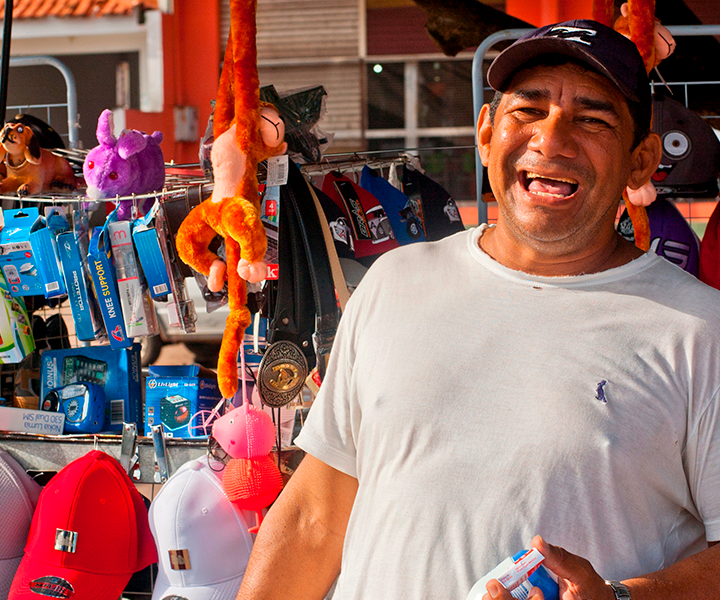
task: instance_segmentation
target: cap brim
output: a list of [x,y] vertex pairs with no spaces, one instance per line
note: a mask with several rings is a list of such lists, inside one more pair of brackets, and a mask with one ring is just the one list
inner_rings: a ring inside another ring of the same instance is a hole
[[354,259],[343,258],[339,258],[339,260],[346,283],[349,287],[356,288],[364,276],[368,269]]
[[63,598],[63,594],[41,594],[30,587],[33,582],[38,582],[44,578],[57,578],[72,585],[73,594],[66,596],[69,600],[118,600],[133,574],[121,575],[109,575],[92,573],[64,568],[34,560],[26,555],[21,561],[11,587],[7,600],[37,600],[41,598]]
[[188,600],[235,600],[239,590],[244,575],[242,575],[211,585],[203,585],[187,586],[183,587],[170,585],[166,579],[163,572],[159,572],[155,583],[151,600],[168,600],[176,598],[184,598]]
[[635,93],[611,74],[604,65],[591,54],[584,50],[583,45],[558,38],[531,38],[526,40],[517,42],[500,53],[491,65],[487,74],[488,83],[494,90],[505,92],[510,83],[513,75],[535,57],[554,54],[567,56],[575,59],[585,64],[606,77],[615,84],[626,97],[635,102],[642,102]]

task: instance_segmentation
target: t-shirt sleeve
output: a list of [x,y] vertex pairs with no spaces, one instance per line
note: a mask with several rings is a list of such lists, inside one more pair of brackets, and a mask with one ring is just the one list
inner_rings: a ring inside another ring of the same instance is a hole
[[326,375],[319,392],[309,412],[308,417],[299,435],[295,440],[295,444],[308,453],[332,467],[353,477],[357,477],[356,450],[357,433],[360,424],[361,414],[353,378],[353,368],[355,357],[355,335],[358,318],[357,314],[362,294],[360,286],[352,296],[341,319],[334,342]]
[[695,431],[690,431],[686,448],[686,466],[690,485],[697,508],[705,526],[707,541],[720,541],[720,390],[718,390],[703,411],[698,420]]

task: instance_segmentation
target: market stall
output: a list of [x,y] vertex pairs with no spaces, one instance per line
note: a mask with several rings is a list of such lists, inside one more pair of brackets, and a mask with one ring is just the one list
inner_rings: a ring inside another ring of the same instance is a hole
[[[322,88],[288,96],[258,85],[252,66],[237,67],[238,56],[252,55],[254,36],[244,36],[240,49],[232,41],[240,36],[232,29],[211,132],[201,142],[204,165],[168,165],[157,152],[162,134],[127,131],[115,136],[110,110],[102,114],[97,129],[98,147],[88,152],[55,148],[39,151],[56,169],[35,189],[39,174],[11,183],[14,168],[33,162],[31,151],[8,163],[2,193],[0,332],[1,338],[0,447],[32,475],[60,473],[64,483],[78,464],[90,463],[106,475],[119,464],[131,501],[137,488],[159,503],[150,511],[151,533],[141,509],[136,516],[141,543],[133,565],[145,569],[159,560],[162,586],[169,596],[178,591],[171,572],[189,569],[187,548],[152,554],[151,532],[160,548],[176,523],[164,523],[165,507],[186,510],[175,488],[181,482],[244,523],[237,534],[248,554],[264,513],[303,456],[291,442],[323,380],[339,319],[353,290],[377,257],[399,246],[439,240],[465,229],[456,202],[426,174],[416,155],[403,150],[329,155],[315,129]],[[215,371],[192,365],[141,365],[141,340],[159,335],[156,312],[161,305],[175,331],[192,335],[200,311],[227,310],[228,316]],[[691,233],[684,251],[677,239],[653,233],[653,216],[649,216],[649,241],[658,239],[656,251],[687,270],[698,269],[698,248]],[[482,91],[482,66],[487,52],[497,41],[518,38],[526,30],[510,30],[489,37],[476,52],[473,89]],[[683,192],[685,198],[717,196],[717,164],[709,165],[706,180]],[[669,28],[674,35],[719,35],[720,27]],[[488,221],[482,193],[482,164],[477,162],[478,220]],[[11,135],[20,136],[31,124],[15,118]],[[681,183],[670,180],[660,199],[672,198]],[[199,306],[188,291],[190,280],[203,292]],[[60,541],[64,552],[75,543],[72,535]],[[638,221],[633,219],[627,236],[638,236]],[[252,2],[243,24],[255,23]],[[676,122],[667,122],[660,134],[676,131]],[[673,140],[683,146],[677,135],[665,147],[672,159]],[[705,148],[720,147],[717,139],[707,138]],[[480,91],[475,99],[476,117],[483,99]]]

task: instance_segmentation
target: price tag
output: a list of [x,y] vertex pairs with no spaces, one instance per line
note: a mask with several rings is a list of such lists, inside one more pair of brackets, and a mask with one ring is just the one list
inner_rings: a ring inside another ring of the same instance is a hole
[[288,174],[289,160],[287,155],[282,155],[278,156],[270,157],[267,162],[267,177],[266,186],[279,186],[287,184],[288,178]]

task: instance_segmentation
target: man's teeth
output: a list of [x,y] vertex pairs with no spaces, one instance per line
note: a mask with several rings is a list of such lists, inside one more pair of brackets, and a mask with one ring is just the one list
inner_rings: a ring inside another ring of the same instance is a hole
[[559,177],[554,177],[550,178],[533,172],[526,172],[527,179],[537,179],[535,178],[550,179],[574,185],[578,183],[576,180],[563,178]]
[[577,180],[557,177],[548,177],[532,172],[525,172],[526,189],[530,192],[539,196],[555,198],[565,198],[573,194],[576,190],[578,186]]

